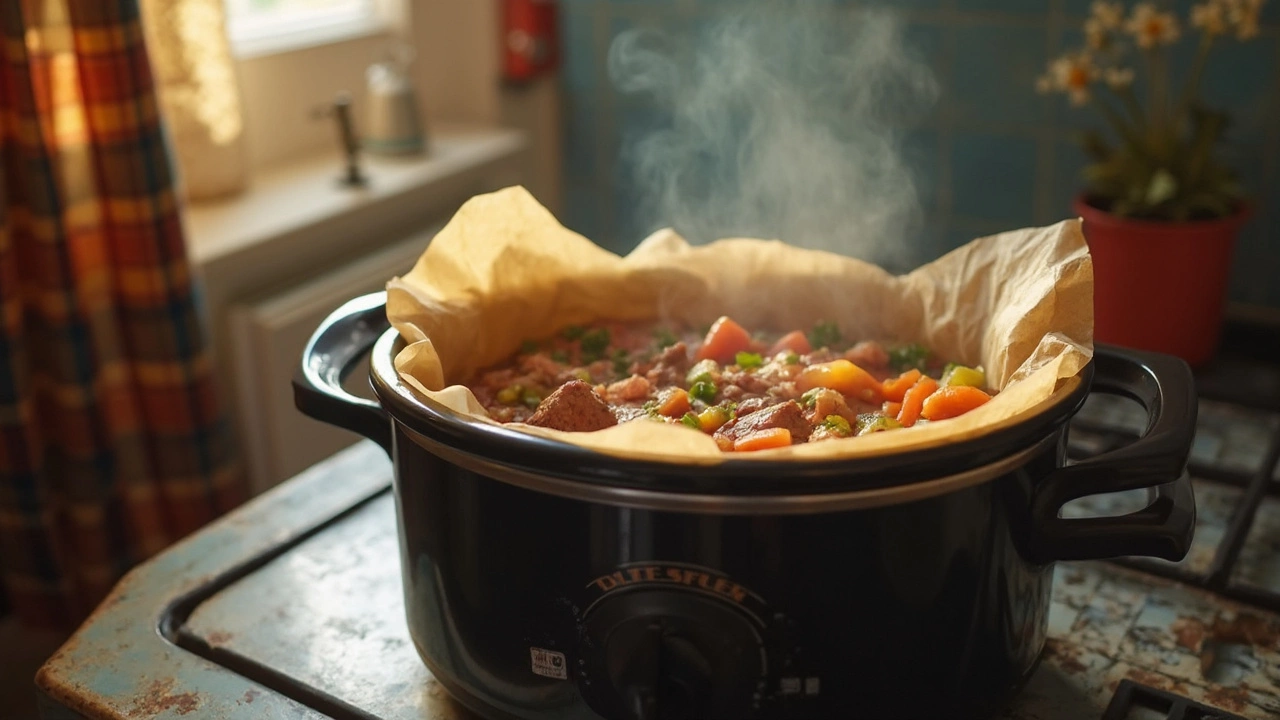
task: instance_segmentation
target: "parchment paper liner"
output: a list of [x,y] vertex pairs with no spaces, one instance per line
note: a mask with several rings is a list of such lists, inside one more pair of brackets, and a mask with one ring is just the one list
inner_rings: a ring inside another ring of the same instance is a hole
[[471,373],[508,358],[526,340],[547,338],[566,326],[602,320],[632,321],[662,319],[703,325],[726,313],[750,329],[809,329],[817,319],[835,320],[846,338],[921,342],[944,358],[986,368],[988,383],[1001,391],[989,403],[961,417],[883,433],[750,453],[723,453],[706,434],[678,425],[637,421],[590,433],[568,433],[519,424],[505,426],[590,448],[611,455],[688,464],[718,463],[728,459],[836,459],[908,451],[975,437],[1036,411],[1075,384],[1093,352],[1092,267],[1079,219],[977,239],[906,275],[896,277],[871,264],[832,253],[797,248],[776,240],[726,239],[695,248],[671,230],[656,232],[623,258],[565,228],[521,186],[471,198],[432,241],[409,274],[388,281],[388,318],[407,343],[394,361],[401,378],[418,392],[458,412],[495,424],[464,385]]

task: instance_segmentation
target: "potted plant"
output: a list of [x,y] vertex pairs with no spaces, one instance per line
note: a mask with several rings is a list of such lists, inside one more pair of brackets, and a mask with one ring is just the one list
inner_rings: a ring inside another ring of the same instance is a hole
[[[1095,289],[1095,338],[1100,341],[1174,354],[1197,366],[1211,359],[1218,344],[1235,239],[1249,211],[1235,173],[1215,156],[1229,119],[1224,112],[1207,107],[1199,96],[1201,78],[1213,47],[1223,41],[1245,41],[1256,34],[1262,0],[1208,0],[1192,7],[1187,20],[1191,31],[1185,34],[1178,17],[1150,2],[1139,2],[1128,10],[1122,2],[1094,2],[1084,26],[1085,45],[1049,62],[1047,73],[1037,80],[1038,91],[1065,93],[1072,105],[1092,107],[1106,123],[1110,137],[1095,131],[1081,133],[1081,144],[1091,163],[1084,171],[1085,189],[1073,200],[1093,256]],[[1171,68],[1171,48],[1185,35],[1194,39],[1196,49],[1189,71],[1176,83]]]

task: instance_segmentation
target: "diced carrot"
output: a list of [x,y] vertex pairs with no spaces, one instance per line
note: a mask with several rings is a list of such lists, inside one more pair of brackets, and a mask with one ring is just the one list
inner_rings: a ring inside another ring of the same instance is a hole
[[811,346],[804,332],[799,330],[795,330],[783,336],[768,349],[767,355],[771,357],[783,352],[789,351],[800,355],[809,354],[812,350]]
[[802,393],[817,387],[834,389],[849,397],[854,397],[867,402],[879,403],[883,386],[871,374],[846,359],[838,359],[830,362],[811,365],[801,372],[796,381],[796,389]]
[[882,411],[886,416],[895,418],[896,419],[902,407],[902,402],[886,401],[882,407]]
[[762,450],[780,447],[785,447],[791,445],[791,432],[785,428],[767,428],[756,431],[736,440],[734,444],[734,450],[739,452]]
[[749,333],[741,326],[726,316],[722,316],[711,326],[702,345],[695,354],[695,361],[706,359],[712,359],[721,364],[729,364],[734,360],[736,353],[747,350],[752,346],[752,339]]
[[903,373],[895,378],[887,379],[883,382],[883,395],[885,399],[896,402],[901,402],[907,390],[911,388],[922,376],[920,370],[913,368]]
[[691,410],[690,398],[687,391],[679,387],[666,390],[658,399],[657,413],[669,417],[682,417]]
[[920,415],[931,421],[952,418],[962,415],[984,404],[991,399],[990,395],[977,387],[957,385],[942,387],[924,399]]
[[927,376],[923,376],[905,393],[901,409],[896,418],[903,427],[912,427],[919,418],[924,400],[938,389],[938,385],[935,380]]

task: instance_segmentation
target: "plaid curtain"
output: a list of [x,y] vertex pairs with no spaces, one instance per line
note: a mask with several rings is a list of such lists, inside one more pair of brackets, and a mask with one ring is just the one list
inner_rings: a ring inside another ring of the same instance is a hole
[[228,430],[213,393],[211,368],[196,307],[171,168],[135,0],[0,0],[0,341],[0,578],[13,610],[28,623],[66,627],[82,620],[128,568],[242,501],[246,489],[234,465]]

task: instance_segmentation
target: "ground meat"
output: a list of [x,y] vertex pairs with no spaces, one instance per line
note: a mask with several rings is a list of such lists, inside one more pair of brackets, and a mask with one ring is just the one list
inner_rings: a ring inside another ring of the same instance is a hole
[[664,349],[655,359],[651,369],[647,372],[646,377],[652,384],[659,386],[683,386],[685,382],[685,377],[689,370],[690,364],[687,346],[682,342],[678,342]]
[[617,424],[617,418],[606,402],[594,390],[591,385],[580,380],[573,380],[561,386],[542,401],[527,422],[531,425],[569,432],[588,432],[603,429]]
[[858,343],[844,353],[843,357],[856,365],[868,370],[878,369],[886,367],[889,362],[889,355],[882,345],[873,341],[864,341]]
[[721,390],[734,386],[741,388],[745,395],[763,395],[769,391],[773,384],[759,374],[745,371],[737,371],[735,372],[726,372],[721,376],[720,385]]
[[838,415],[851,423],[855,423],[857,415],[848,405],[843,395],[837,391],[823,388],[814,395],[814,406],[810,416],[813,423],[820,423],[827,417],[831,415]]
[[607,387],[605,397],[611,402],[626,402],[646,399],[653,390],[652,384],[644,377],[633,375],[631,377],[612,383]]
[[769,406],[739,417],[718,430],[716,436],[735,441],[756,431],[771,428],[785,428],[790,431],[793,443],[806,441],[812,430],[800,405],[793,400]]

